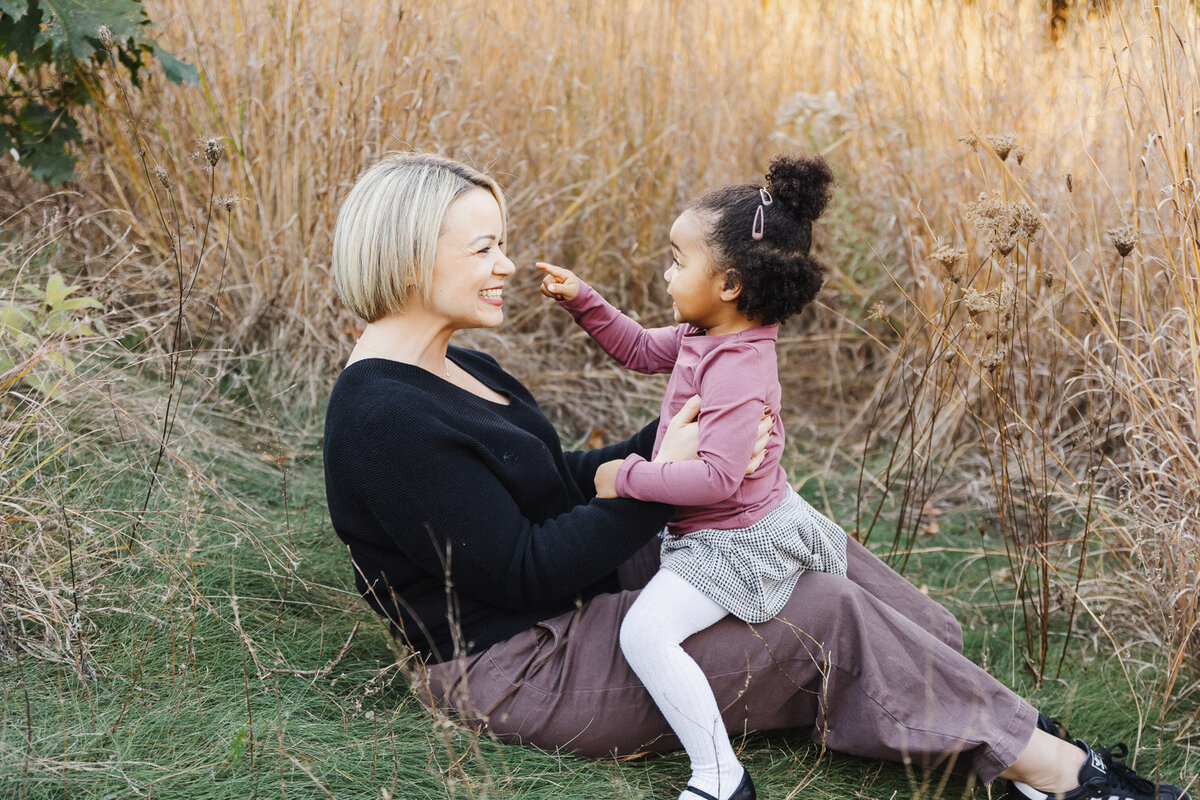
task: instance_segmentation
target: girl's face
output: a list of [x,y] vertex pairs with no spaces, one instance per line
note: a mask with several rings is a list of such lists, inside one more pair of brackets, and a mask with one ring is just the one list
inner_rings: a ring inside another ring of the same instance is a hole
[[667,290],[673,301],[674,318],[677,323],[688,323],[703,329],[710,335],[727,333],[744,326],[745,321],[732,302],[737,296],[736,290],[726,290],[724,272],[716,271],[705,242],[708,231],[705,221],[690,209],[678,217],[671,228],[670,239],[673,259],[664,276],[668,283]]
[[502,292],[504,280],[515,271],[515,266],[503,251],[503,221],[498,204],[490,192],[481,188],[472,190],[460,196],[448,207],[443,224],[443,232],[438,239],[432,275],[432,289],[428,311],[441,318],[445,325],[453,330],[497,326],[504,320]]

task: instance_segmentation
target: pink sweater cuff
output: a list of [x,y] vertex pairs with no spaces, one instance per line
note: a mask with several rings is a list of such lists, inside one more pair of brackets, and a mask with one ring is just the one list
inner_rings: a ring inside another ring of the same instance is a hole
[[642,456],[635,454],[631,454],[622,461],[615,479],[615,490],[618,496],[623,498],[638,499],[632,492],[629,482],[629,476],[632,469],[638,464],[647,462]]

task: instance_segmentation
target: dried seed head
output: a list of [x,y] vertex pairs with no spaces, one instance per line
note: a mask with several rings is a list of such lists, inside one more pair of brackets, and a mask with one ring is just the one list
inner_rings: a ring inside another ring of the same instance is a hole
[[980,362],[982,366],[992,373],[1004,362],[1004,352],[998,347],[994,347],[981,356]]
[[170,179],[165,169],[160,165],[156,165],[153,170],[155,176],[166,190],[171,188]]
[[1008,132],[1010,133],[991,135],[986,136],[989,145],[1000,159],[1002,161],[1006,160],[1010,153],[1017,145],[1015,132]]
[[997,310],[997,300],[993,293],[981,293],[972,288],[968,287],[963,290],[963,303],[972,318],[980,314],[991,312]]
[[1122,258],[1127,257],[1138,243],[1138,238],[1137,233],[1134,227],[1130,225],[1126,225],[1118,228],[1110,229],[1107,233],[1111,240],[1114,247]]
[[1020,201],[1012,205],[1014,216],[1023,235],[1027,238],[1032,238],[1042,228],[1042,220],[1040,216],[1029,204],[1024,201]]
[[874,302],[869,308],[867,316],[867,319],[871,321],[886,321],[888,317],[886,309],[882,302]]
[[1005,279],[1002,283],[996,302],[1000,321],[1002,326],[1006,326],[1011,319],[1016,306],[1016,289],[1015,285],[1011,280]]
[[970,334],[977,333],[982,327],[972,318],[967,321],[964,325],[964,331]]
[[987,240],[989,247],[1005,256],[1009,255],[1017,243],[1020,230],[1015,217],[1009,216],[1002,220],[996,228],[989,233]]
[[[1011,206],[994,194],[980,193],[975,203],[968,203],[966,207],[966,216],[984,236],[985,241],[990,250],[997,251],[1006,257],[1015,247],[1021,234],[1030,235],[1028,226],[1034,224],[1040,227],[1040,220],[1036,220],[1036,214],[1023,201]],[[1025,206],[1025,211],[1021,211],[1020,206]]]
[[204,143],[204,158],[210,167],[215,167],[222,157],[225,149],[218,138],[209,138]]
[[994,194],[981,192],[977,197],[975,202],[966,204],[966,218],[975,224],[977,228],[982,230],[990,226],[994,226],[1001,217],[1005,215],[1005,204]]
[[966,135],[959,137],[958,142],[965,144],[973,151],[978,151],[979,140],[977,136],[971,132]]
[[218,207],[223,208],[226,212],[230,212],[235,207],[239,204],[241,199],[239,195],[235,194],[230,194],[228,195],[220,196],[216,198],[215,203]]
[[1048,287],[1054,285],[1056,278],[1055,274],[1052,268],[1046,267],[1041,270],[1040,277],[1042,285]]
[[949,279],[956,283],[960,282],[961,274],[957,265],[966,258],[966,251],[954,248],[947,244],[941,242],[930,253],[930,260],[941,265]]
[[1080,310],[1080,314],[1083,319],[1085,324],[1090,328],[1094,328],[1096,326],[1097,322],[1096,316],[1090,308],[1084,308]]
[[102,45],[106,50],[110,50],[113,48],[114,42],[111,32],[107,25],[100,25],[98,31],[98,37]]
[[1069,193],[1073,192],[1073,185],[1072,174],[1068,172],[1069,173],[1064,173],[1064,180],[1066,188]]
[[1020,166],[1022,165],[1027,153],[1026,149],[1018,145],[1013,151],[1012,155]]

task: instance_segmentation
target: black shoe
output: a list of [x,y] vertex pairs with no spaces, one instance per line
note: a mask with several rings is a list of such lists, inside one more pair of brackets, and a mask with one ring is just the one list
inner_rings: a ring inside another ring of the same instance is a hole
[[1075,740],[1075,744],[1086,751],[1087,757],[1079,772],[1079,787],[1060,794],[1052,795],[1012,780],[1005,800],[1086,800],[1090,798],[1104,798],[1108,800],[1190,800],[1188,793],[1173,785],[1164,783],[1155,783],[1139,775],[1126,765],[1115,759],[1127,757],[1128,751],[1123,743],[1110,748],[1099,748],[1095,752],[1081,740]]
[[[743,778],[737,788],[727,800],[756,800],[757,797],[754,785],[748,771],[744,770]],[[713,796],[689,785],[683,790],[696,795],[704,800],[719,800]]]
[[1065,727],[1057,719],[1048,717],[1038,711],[1037,723],[1036,727],[1041,730],[1048,733],[1057,738],[1069,741],[1074,741]]

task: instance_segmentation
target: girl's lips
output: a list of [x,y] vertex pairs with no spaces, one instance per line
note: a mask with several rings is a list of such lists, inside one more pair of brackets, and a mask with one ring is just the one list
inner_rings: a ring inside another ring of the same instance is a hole
[[498,306],[502,305],[502,287],[496,287],[483,290],[479,293],[480,298],[485,302],[491,305]]

